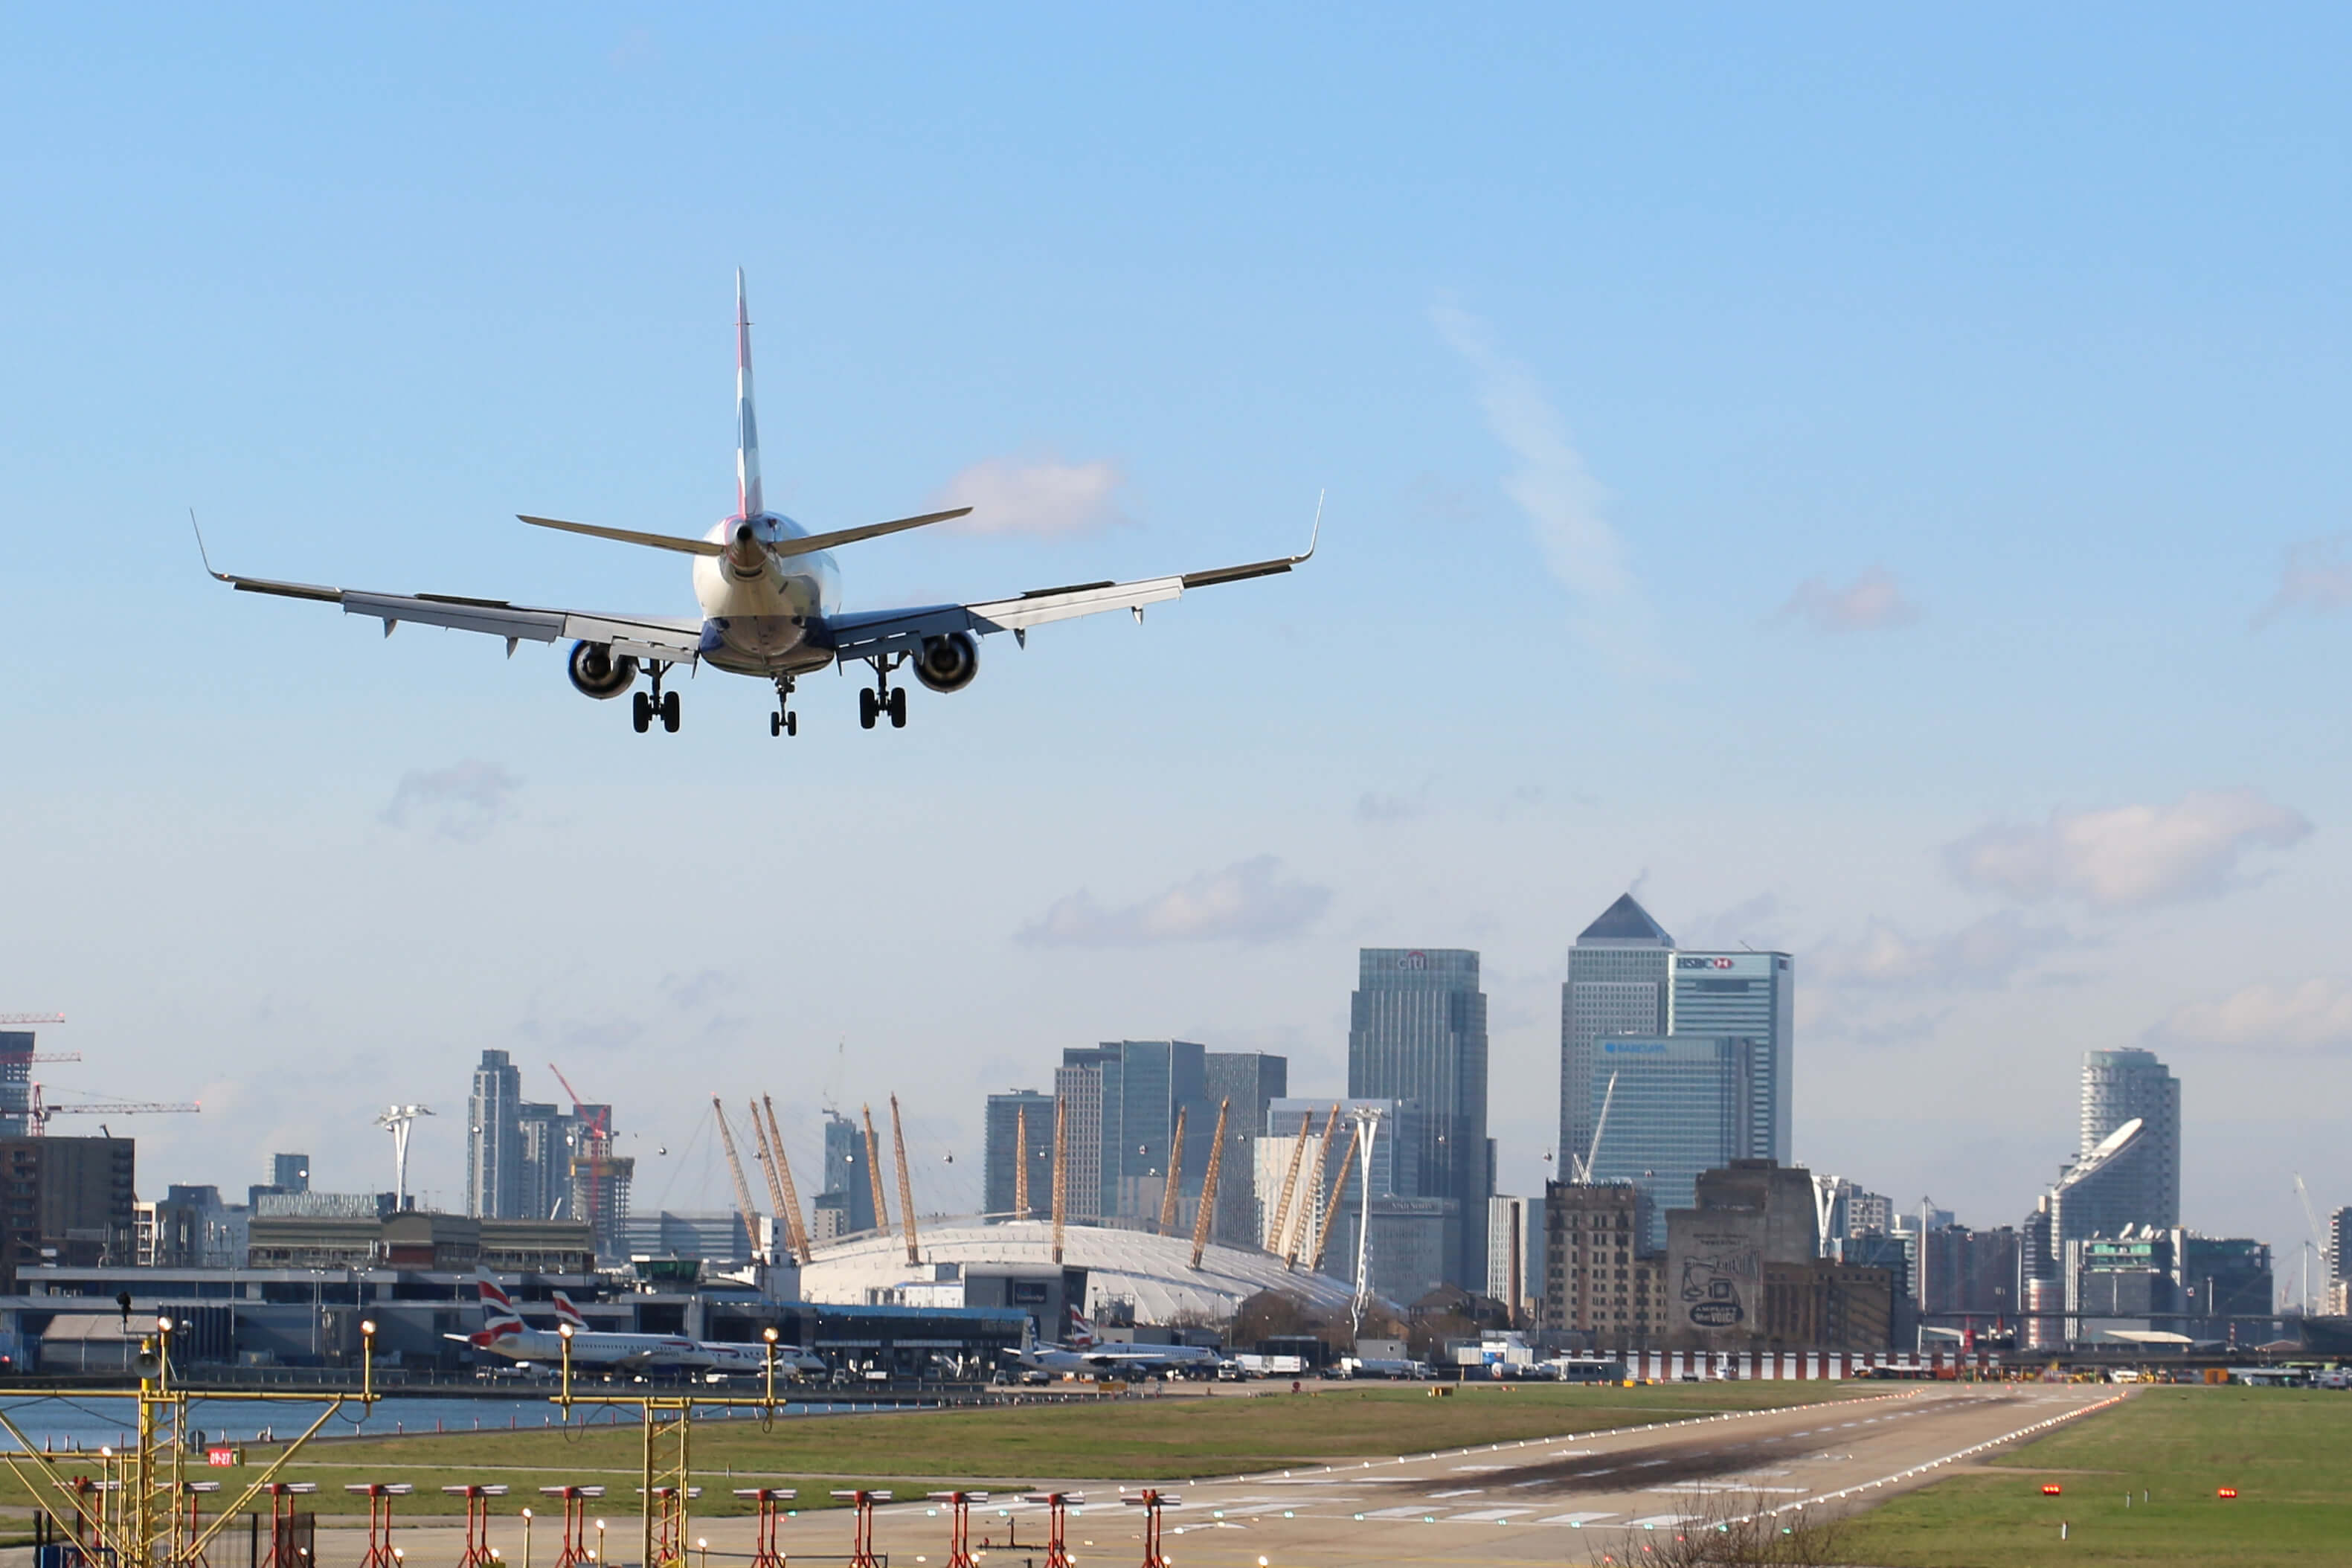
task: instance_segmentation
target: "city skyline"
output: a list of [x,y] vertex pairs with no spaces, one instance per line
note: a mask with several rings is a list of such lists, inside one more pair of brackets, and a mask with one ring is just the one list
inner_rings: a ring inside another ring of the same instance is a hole
[[[1691,950],[1789,952],[1801,977],[1795,1156],[1979,1219],[2018,1214],[2074,1139],[2080,1053],[2147,1046],[2184,1085],[2182,1221],[2285,1244],[2352,1189],[2334,1108],[2352,1094],[2352,965],[2332,936],[2352,864],[2352,750],[2336,677],[2352,626],[2339,416],[2352,385],[2341,292],[2352,205],[2311,152],[2339,141],[2343,13],[2306,6],[2233,21],[2036,16],[2035,48],[1960,14],[1739,14],[1704,27],[1531,5],[1339,26],[1296,13],[1231,26],[1124,13],[1076,33],[1041,16],[929,13],[910,28],[731,7],[652,19],[592,5],[554,17],[150,16],[127,35],[70,8],[30,13],[11,35],[16,286],[1,610],[27,651],[0,829],[8,1009],[64,1009],[50,1090],[203,1102],[205,1114],[131,1122],[158,1175],[237,1174],[250,1147],[309,1148],[328,1187],[391,1185],[384,1105],[417,1101],[416,1188],[461,1207],[464,1077],[486,1047],[616,1103],[643,1190],[725,1201],[700,1126],[709,1093],[772,1092],[795,1158],[812,1158],[824,1107],[902,1097],[921,1189],[977,1207],[980,1101],[1072,1045],[1140,1037],[1286,1055],[1298,1091],[1340,1081],[1355,950],[1435,942],[1482,952],[1500,1190],[1534,1193],[1559,1146],[1561,951],[1627,889]],[[565,683],[562,655],[228,594],[202,572],[188,510],[222,570],[691,614],[679,576],[635,550],[524,528],[517,512],[693,533],[732,507],[731,278],[752,275],[769,498],[813,528],[972,504],[969,520],[859,546],[855,609],[1295,553],[1329,491],[1312,568],[988,650],[975,683],[871,734],[836,704],[771,743],[763,693],[699,683],[684,731],[646,742]],[[792,110],[749,145],[716,80],[748,69]],[[947,940],[909,905],[956,899]]]

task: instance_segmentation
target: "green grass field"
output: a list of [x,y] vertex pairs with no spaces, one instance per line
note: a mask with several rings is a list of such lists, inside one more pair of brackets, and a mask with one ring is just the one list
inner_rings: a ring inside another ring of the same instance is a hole
[[[2126,1565],[2188,1563],[2265,1568],[2352,1563],[2352,1396],[2340,1392],[2230,1387],[2157,1387],[1996,1460],[1991,1474],[1963,1475],[1895,1500],[1855,1521],[1840,1546],[1849,1561],[1887,1568],[2123,1568]],[[2045,1480],[2064,1489],[2057,1499],[2040,1495]],[[2218,1488],[2237,1487],[2235,1501],[2218,1500]]]
[[[808,1507],[830,1506],[830,1488],[959,1480],[1002,1483],[1070,1479],[1118,1480],[1185,1479],[1568,1434],[1680,1415],[1788,1405],[1887,1393],[1885,1384],[1786,1382],[1615,1387],[1487,1385],[1433,1399],[1419,1385],[1341,1386],[1296,1396],[1281,1390],[1255,1397],[1196,1395],[996,1409],[831,1415],[779,1420],[771,1432],[751,1420],[697,1422],[692,1441],[694,1480],[705,1489],[700,1513],[736,1512],[731,1485],[796,1485]],[[593,1430],[461,1433],[316,1441],[296,1457],[280,1479],[318,1482],[319,1512],[364,1511],[341,1488],[349,1481],[410,1481],[417,1494],[399,1506],[404,1514],[457,1511],[462,1505],[437,1489],[447,1483],[507,1482],[517,1508],[544,1484],[605,1484],[614,1510],[634,1510],[643,1442],[632,1411],[630,1426]],[[276,1457],[274,1446],[246,1444],[247,1468],[211,1473],[232,1489]],[[24,1489],[0,1471],[0,1507],[24,1505]]]

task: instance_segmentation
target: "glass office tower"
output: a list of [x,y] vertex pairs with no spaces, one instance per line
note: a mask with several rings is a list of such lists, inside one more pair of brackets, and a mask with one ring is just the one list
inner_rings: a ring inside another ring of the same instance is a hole
[[1414,1152],[1422,1193],[1449,1203],[1445,1280],[1473,1292],[1483,1291],[1486,1279],[1486,1198],[1492,1194],[1491,1149],[1487,1135],[1487,1004],[1479,984],[1479,954],[1468,950],[1360,949],[1359,986],[1350,1002],[1349,1096],[1413,1100],[1421,1110],[1420,1147]]
[[1751,1123],[1744,1135],[1751,1156],[1790,1163],[1791,1111],[1790,1050],[1793,1019],[1792,961],[1788,953],[1755,952],[1675,952],[1670,1033],[1675,1036],[1737,1037],[1755,1041],[1757,1047],[1751,1066],[1753,1086],[1745,1108]]
[[1591,1088],[1595,1043],[1606,1035],[1664,1035],[1672,1029],[1673,939],[1629,893],[1622,896],[1581,933],[1568,955],[1568,975],[1562,990],[1560,1141],[1557,1165],[1565,1177],[1590,1151],[1593,1130]]

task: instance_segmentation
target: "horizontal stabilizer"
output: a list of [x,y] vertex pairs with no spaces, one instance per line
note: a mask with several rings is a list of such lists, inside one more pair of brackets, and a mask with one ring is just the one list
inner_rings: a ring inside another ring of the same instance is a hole
[[973,509],[967,507],[802,537],[779,540],[771,547],[772,553],[784,557],[826,551],[835,547],[963,517]]
[[724,552],[724,546],[708,540],[663,535],[521,514],[518,514],[520,521],[531,525],[644,546],[706,556],[719,556]]

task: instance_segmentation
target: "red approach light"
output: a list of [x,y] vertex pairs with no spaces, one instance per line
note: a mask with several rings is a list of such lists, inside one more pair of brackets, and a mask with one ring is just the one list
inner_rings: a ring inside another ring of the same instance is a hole
[[2062,1487],[2056,1483],[2043,1483],[2041,1488],[2042,1494],[2048,1497],[2055,1497],[2062,1494]]
[[2218,1489],[2217,1495],[2218,1499],[2225,1500],[2236,1500],[2238,1496],[2238,1489],[2233,1487],[2222,1487]]

